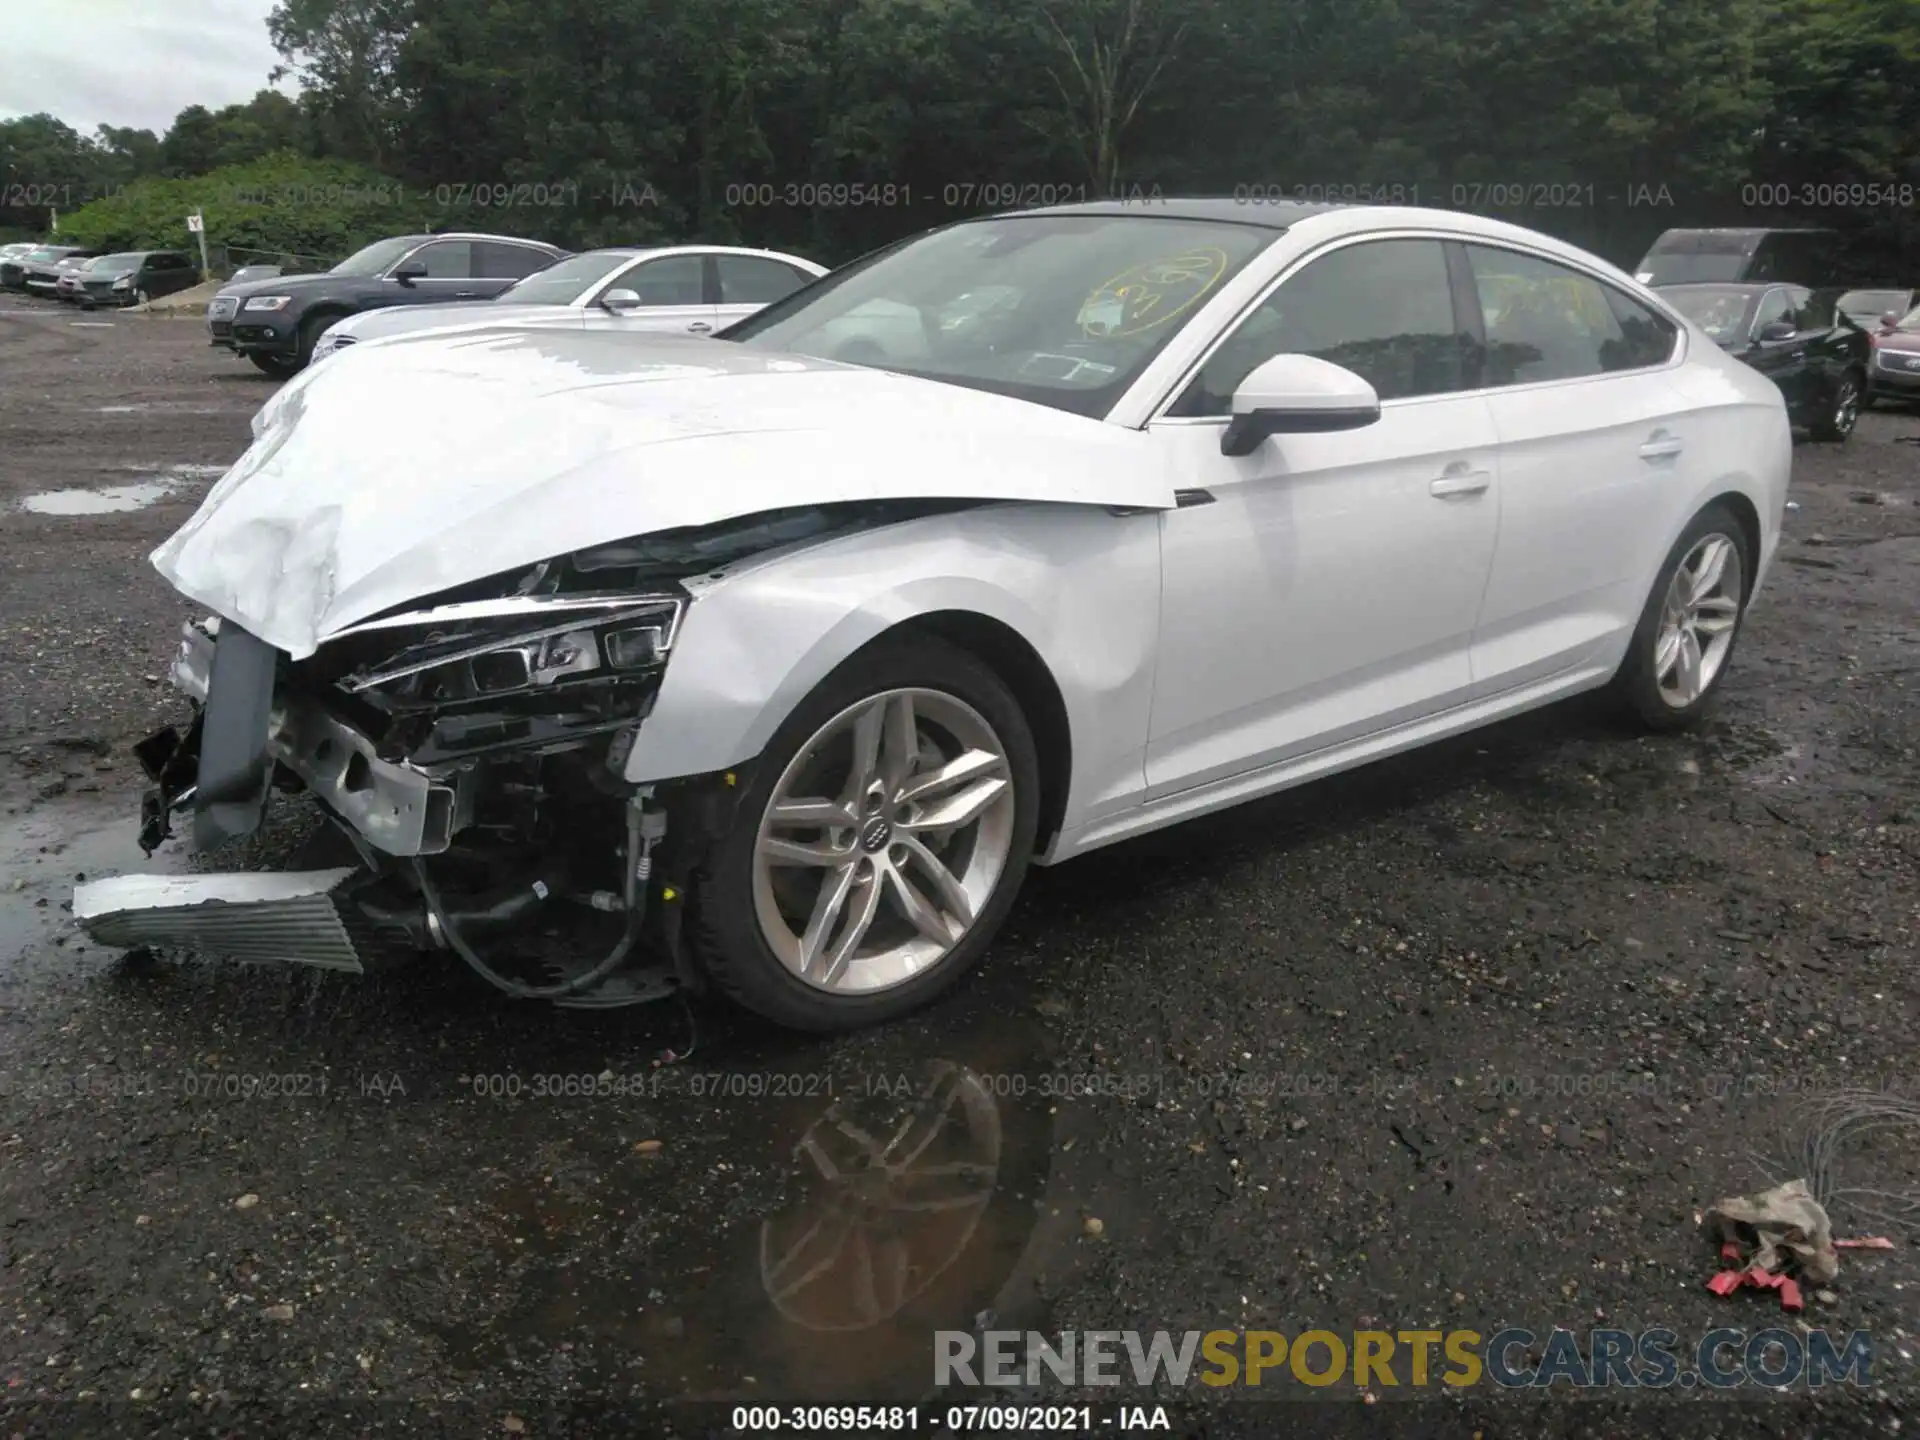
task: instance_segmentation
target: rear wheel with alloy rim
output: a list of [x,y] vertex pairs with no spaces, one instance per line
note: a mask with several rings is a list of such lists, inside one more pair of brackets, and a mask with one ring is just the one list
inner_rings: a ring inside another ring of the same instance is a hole
[[1830,441],[1845,441],[1856,427],[1862,404],[1864,386],[1859,375],[1849,370],[1839,378],[1826,415],[1811,428],[1815,438]]
[[1751,566],[1742,527],[1730,511],[1718,503],[1701,512],[1676,543],[1653,588],[1615,684],[1616,691],[1654,729],[1676,729],[1690,724],[1702,714],[1725,675],[1743,619]]
[[1015,698],[993,671],[969,653],[927,636],[910,641],[883,640],[840,668],[802,703],[765,750],[733,830],[718,846],[703,877],[699,906],[703,959],[719,987],[753,1010],[783,1024],[814,1030],[845,1030],[903,1014],[949,986],[978,959],[1011,905],[1028,863],[1037,822],[1038,764],[1029,726]]

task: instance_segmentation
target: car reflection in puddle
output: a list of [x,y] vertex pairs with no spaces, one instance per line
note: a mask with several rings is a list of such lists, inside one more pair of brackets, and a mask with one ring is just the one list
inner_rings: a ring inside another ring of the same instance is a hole
[[786,1212],[761,1224],[759,1273],[768,1299],[786,1319],[811,1331],[860,1331],[891,1320],[927,1291],[966,1250],[999,1182],[1002,1131],[998,1106],[979,1075],[945,1060],[933,1062],[930,1077],[903,1097],[851,1096],[838,1100],[808,1130],[794,1152],[808,1194]]
[[[866,1403],[914,1403],[930,1388],[934,1329],[973,1329],[983,1313],[1024,1326],[1042,1321],[1026,1275],[1053,1162],[1053,1107],[1008,1078],[1045,1072],[1044,1032],[1036,1024],[981,1005],[977,1021],[941,1025],[943,1056],[912,1058],[907,1027],[812,1051],[726,1056],[704,1072],[691,1062],[646,1109],[668,1138],[657,1155],[635,1154],[634,1131],[574,1124],[565,1140],[523,1109],[505,1146],[528,1158],[480,1198],[491,1239],[473,1274],[398,1298],[413,1323],[438,1336],[461,1368],[564,1384],[570,1394],[649,1403],[862,1398]],[[804,1071],[833,1078],[805,1095],[694,1099],[718,1077],[734,1083]]]

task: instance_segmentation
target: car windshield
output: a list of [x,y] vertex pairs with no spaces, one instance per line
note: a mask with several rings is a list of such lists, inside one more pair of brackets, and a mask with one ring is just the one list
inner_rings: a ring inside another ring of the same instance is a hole
[[1280,232],[1262,226],[1135,214],[1068,213],[968,221],[907,240],[832,274],[728,329],[725,339],[830,359],[842,360],[1001,393],[1089,416],[1102,416],[1193,313]]
[[1920,332],[1920,306],[1916,306],[1905,314],[1897,323],[1895,329],[1904,332]]
[[1663,298],[1688,319],[1699,326],[1716,341],[1724,341],[1742,334],[1752,292],[1736,287],[1691,286],[1663,291]]
[[37,263],[43,263],[57,260],[66,254],[66,250],[60,247],[40,247],[29,252],[25,258],[29,261]]
[[418,237],[398,237],[375,242],[358,251],[333,267],[329,273],[346,276],[369,277],[382,274],[403,256],[422,242]]
[[1869,317],[1876,320],[1882,314],[1906,310],[1910,297],[1909,292],[1897,290],[1854,290],[1842,294],[1836,303],[1842,312],[1852,315]]
[[566,305],[589,291],[615,272],[633,261],[638,251],[597,251],[575,255],[522,279],[498,296],[499,303]]
[[144,258],[142,253],[129,253],[113,254],[97,257],[87,263],[83,268],[92,271],[101,271],[139,268]]

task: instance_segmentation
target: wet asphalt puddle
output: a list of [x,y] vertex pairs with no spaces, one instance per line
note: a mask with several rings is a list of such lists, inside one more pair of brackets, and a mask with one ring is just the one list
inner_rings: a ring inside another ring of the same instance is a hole
[[19,508],[31,513],[59,516],[82,516],[135,511],[143,509],[197,484],[203,484],[225,473],[225,466],[182,464],[169,466],[140,480],[122,484],[83,488],[67,488],[30,494],[19,499]]
[[179,858],[163,854],[150,862],[141,852],[122,806],[67,799],[42,804],[22,814],[0,817],[0,901],[0,977],[19,978],[24,967],[37,963],[51,971],[70,967],[53,963],[89,947],[104,958],[110,952],[93,947],[70,918],[73,885],[112,874],[186,868]]

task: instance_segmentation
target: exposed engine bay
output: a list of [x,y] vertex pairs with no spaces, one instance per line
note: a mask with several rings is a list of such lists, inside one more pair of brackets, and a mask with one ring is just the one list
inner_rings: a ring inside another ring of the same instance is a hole
[[99,940],[128,945],[188,945],[244,958],[292,961],[364,973],[430,950],[449,950],[507,995],[589,1007],[634,1003],[703,983],[680,933],[705,849],[731,824],[736,771],[636,786],[622,778],[628,754],[651,709],[698,577],[712,578],[738,560],[951,508],[956,502],[886,501],[803,507],[594,547],[444,592],[353,625],[298,662],[232,622],[213,617],[186,625],[170,678],[193,705],[189,724],[160,730],[135,748],[153,787],[144,799],[140,843],[150,855],[184,818],[203,853],[257,831],[273,792],[311,795],[358,856],[359,866],[295,875],[261,873],[168,879],[134,876],[96,882],[76,892],[75,914]]

